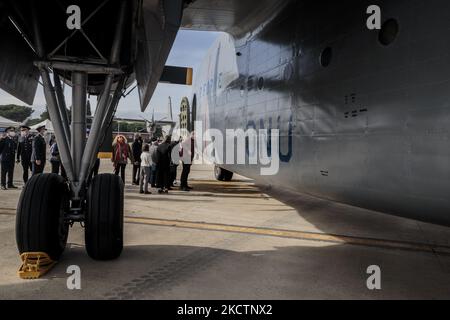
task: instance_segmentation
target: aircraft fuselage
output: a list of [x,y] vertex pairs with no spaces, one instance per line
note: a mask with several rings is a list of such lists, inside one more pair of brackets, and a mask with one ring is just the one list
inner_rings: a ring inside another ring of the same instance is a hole
[[443,1],[381,1],[382,30],[369,30],[366,26],[368,1],[326,1],[320,4],[314,1],[294,2],[260,28],[244,38],[236,39],[229,35],[222,35],[210,50],[196,78],[193,101],[198,120],[203,121],[204,128],[216,128],[221,130],[241,128],[280,129],[280,170],[275,176],[261,176],[258,165],[222,165],[226,169],[255,179],[257,183],[294,190],[333,200],[411,218],[450,226],[450,200],[447,193],[450,188],[450,104],[450,43],[446,34],[450,29],[450,3]]

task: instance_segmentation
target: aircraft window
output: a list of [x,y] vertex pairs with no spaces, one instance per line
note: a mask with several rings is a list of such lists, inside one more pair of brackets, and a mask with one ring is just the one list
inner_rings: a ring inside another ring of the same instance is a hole
[[332,48],[330,47],[326,47],[322,52],[320,56],[320,63],[322,67],[327,67],[330,65],[332,57]]
[[399,31],[399,27],[398,22],[394,19],[389,19],[383,24],[379,33],[379,40],[382,45],[387,46],[391,44],[396,38],[397,36]]
[[262,77],[261,76],[258,80],[258,89],[261,90],[264,88],[264,78]]

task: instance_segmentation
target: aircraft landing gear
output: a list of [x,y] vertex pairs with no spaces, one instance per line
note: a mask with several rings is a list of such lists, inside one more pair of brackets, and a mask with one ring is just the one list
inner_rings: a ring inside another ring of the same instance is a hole
[[[34,62],[40,73],[49,116],[52,121],[62,164],[67,174],[67,182],[55,174],[44,174],[33,176],[23,190],[18,206],[16,232],[17,245],[24,261],[21,269],[23,278],[36,277],[43,274],[42,266],[47,268],[60,257],[66,245],[69,227],[78,222],[85,223],[85,236],[87,253],[94,259],[105,260],[117,258],[121,254],[123,246],[123,185],[121,179],[112,175],[98,175],[91,182],[90,174],[95,162],[100,145],[105,138],[120,99],[124,95],[130,76],[130,60],[125,58],[120,54],[130,45],[126,41],[130,35],[126,33],[131,22],[128,0],[117,1],[117,21],[109,50],[109,58],[106,58],[89,38],[89,43],[100,56],[77,56],[79,51],[74,51],[75,56],[59,51],[72,37],[72,33],[55,48],[47,46],[41,31],[42,17],[34,7],[32,11],[32,25],[35,51],[38,57]],[[98,95],[97,104],[87,137],[87,98],[89,94]],[[69,83],[72,87],[72,104],[69,117],[64,94],[63,83]],[[97,11],[103,7],[100,3]],[[49,75],[53,73],[53,82]]]
[[16,225],[16,241],[20,253],[29,252],[46,252],[52,260],[58,260],[65,248],[67,240],[69,228],[69,224],[65,219],[65,215],[69,210],[69,190],[67,185],[62,177],[55,174],[42,174],[33,176],[25,186],[20,197],[17,210]]
[[121,254],[123,246],[123,184],[120,177],[112,174],[100,174],[94,178],[88,192],[87,199],[87,207],[85,225],[85,242],[88,255],[92,258],[98,260],[104,260],[115,259]]
[[227,170],[215,165],[214,169],[215,179],[219,181],[231,181],[233,176],[233,172]]

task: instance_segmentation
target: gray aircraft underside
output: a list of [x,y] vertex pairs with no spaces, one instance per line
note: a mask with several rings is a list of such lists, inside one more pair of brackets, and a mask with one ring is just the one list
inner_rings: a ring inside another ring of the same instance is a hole
[[[374,1],[356,0],[340,1],[212,0],[182,1],[143,0],[142,11],[136,10],[137,16],[142,18],[140,30],[124,40],[138,39],[136,48],[122,53],[121,62],[127,63],[128,83],[137,78],[141,102],[141,110],[145,110],[160,76],[177,31],[180,27],[201,30],[227,31],[233,41],[237,77],[225,83],[219,81],[220,67],[215,67],[223,58],[219,50],[210,55],[210,71],[198,70],[192,103],[196,109],[200,121],[207,111],[210,127],[222,129],[231,128],[277,128],[281,129],[280,148],[280,172],[274,176],[260,176],[258,166],[223,166],[228,169],[253,178],[259,183],[304,192],[329,199],[439,224],[450,225],[450,201],[447,193],[450,188],[449,112],[450,72],[450,42],[446,34],[450,29],[450,3],[444,0],[422,1],[416,0]],[[0,87],[26,102],[32,104],[39,75],[33,65],[33,54],[19,36],[14,36],[10,29],[1,28],[2,36],[9,45],[0,49]],[[368,5],[380,5],[383,25],[382,30],[369,30],[366,25]],[[27,22],[27,17],[17,0],[14,19]],[[0,0],[0,14],[7,5],[15,6],[13,1]],[[209,88],[200,98],[199,89],[207,81]],[[89,82],[89,88],[95,95],[97,82]],[[48,40],[49,50],[60,42]],[[0,16],[0,22],[5,23],[6,16]],[[24,32],[29,31],[25,22]]]
[[[287,5],[275,18],[243,40],[235,37],[237,76],[226,84],[226,90],[219,90],[224,74],[221,65],[227,40],[222,38],[209,53],[209,72],[199,71],[209,76],[198,80],[195,92],[198,120],[203,120],[205,111],[209,116],[209,127],[222,129],[243,128],[280,128],[280,170],[276,176],[261,176],[259,166],[222,165],[227,169],[255,179],[258,183],[278,188],[288,188],[329,199],[393,214],[445,225],[450,225],[450,143],[449,136],[450,114],[450,42],[445,35],[450,29],[450,3],[446,1],[298,1]],[[368,30],[366,8],[372,4],[378,4],[381,10],[383,30]],[[207,98],[202,98],[201,90],[206,83]]]

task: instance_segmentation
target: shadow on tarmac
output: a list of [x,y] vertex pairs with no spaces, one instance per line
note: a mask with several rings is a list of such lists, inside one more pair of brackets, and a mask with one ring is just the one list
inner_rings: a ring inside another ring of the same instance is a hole
[[[434,257],[430,254],[354,246],[334,245],[317,247],[299,246],[276,247],[272,250],[239,252],[206,247],[157,245],[127,246],[118,260],[108,262],[94,261],[87,256],[82,247],[74,246],[68,249],[63,258],[53,271],[41,280],[35,281],[21,281],[12,285],[0,285],[1,298],[32,299],[235,299],[348,299],[441,299],[450,297],[450,278],[448,273],[435,266]],[[373,291],[367,289],[366,284],[367,276],[366,267],[375,263],[383,269],[382,289]],[[67,290],[66,285],[67,276],[66,268],[75,261],[80,266],[82,274],[82,290]],[[411,266],[421,266],[420,270]]]

